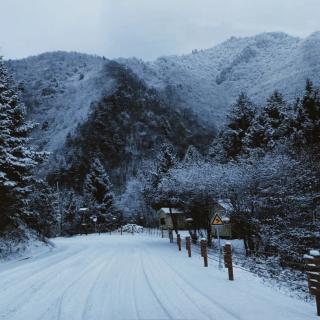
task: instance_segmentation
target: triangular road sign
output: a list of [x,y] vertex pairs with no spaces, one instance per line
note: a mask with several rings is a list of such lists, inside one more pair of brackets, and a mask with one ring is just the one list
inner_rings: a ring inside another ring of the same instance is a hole
[[211,221],[211,225],[222,225],[224,224],[221,218],[218,214],[216,214]]

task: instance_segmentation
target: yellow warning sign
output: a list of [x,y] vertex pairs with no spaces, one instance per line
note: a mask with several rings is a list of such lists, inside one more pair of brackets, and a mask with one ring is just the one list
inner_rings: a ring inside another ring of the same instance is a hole
[[217,213],[213,218],[211,222],[211,225],[222,225],[224,224],[221,218]]

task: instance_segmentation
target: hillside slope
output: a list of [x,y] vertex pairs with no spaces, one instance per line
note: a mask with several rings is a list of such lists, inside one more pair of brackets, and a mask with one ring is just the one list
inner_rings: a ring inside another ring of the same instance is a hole
[[163,102],[155,90],[150,89],[132,72],[116,62],[110,62],[105,65],[104,72],[113,78],[117,86],[113,93],[92,104],[88,117],[68,138],[63,152],[67,165],[62,171],[66,171],[64,175],[65,184],[71,184],[76,188],[81,185],[94,157],[99,156],[110,171],[110,175],[114,185],[119,186],[124,185],[127,179],[138,174],[141,170],[142,163],[146,161],[154,161],[162,145],[168,143],[172,145],[180,157],[184,155],[189,145],[196,145],[201,151],[206,152],[208,146],[214,138],[214,131],[203,125],[196,115],[189,111],[171,107]]
[[209,119],[219,126],[224,122],[226,112],[237,96],[242,91],[246,91],[251,98],[257,103],[263,103],[273,90],[277,89],[284,93],[288,100],[294,99],[303,89],[307,77],[319,84],[320,64],[320,31],[304,39],[293,37],[283,33],[265,33],[253,37],[237,38],[232,38],[208,50],[195,51],[190,55],[163,57],[151,62],[145,62],[136,59],[120,60],[127,65],[150,85],[163,91],[170,97],[174,93],[174,99],[181,105],[187,105],[205,118]]
[[[265,33],[252,37],[232,38],[210,49],[197,51],[187,55],[163,57],[151,62],[146,62],[136,59],[121,59],[117,61],[129,68],[150,87],[155,88],[168,105],[190,109],[196,113],[209,124],[219,127],[224,123],[226,113],[238,94],[244,90],[257,103],[263,103],[273,90],[277,89],[284,93],[287,100],[292,100],[303,90],[306,78],[310,78],[318,85],[320,72],[320,31],[304,39],[293,37],[283,33]],[[40,128],[35,135],[36,142],[42,147],[48,150],[54,150],[63,144],[68,133],[73,131],[75,127],[86,119],[91,104],[114,92],[116,85],[111,75],[106,72],[104,65],[109,62],[104,58],[76,53],[52,52],[21,60],[8,61],[8,65],[16,80],[24,91],[24,98],[30,110],[29,117],[40,123]]]
[[28,109],[29,118],[40,124],[37,131],[34,132],[34,137],[37,144],[42,148],[52,151],[62,146],[69,132],[73,132],[77,125],[86,120],[92,103],[99,100],[104,96],[112,93],[115,86],[114,80],[109,76],[105,72],[104,66],[107,61],[104,58],[77,53],[53,52],[20,60],[9,61],[8,66],[21,90]]

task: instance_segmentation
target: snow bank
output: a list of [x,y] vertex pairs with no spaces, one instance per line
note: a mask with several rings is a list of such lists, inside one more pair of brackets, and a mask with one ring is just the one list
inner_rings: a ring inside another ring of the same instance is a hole
[[48,240],[40,241],[38,236],[34,232],[29,230],[25,228],[21,228],[7,233],[4,237],[0,237],[0,264],[19,260],[24,259],[28,259],[33,256],[36,256],[45,252],[51,251],[54,247],[53,241]]

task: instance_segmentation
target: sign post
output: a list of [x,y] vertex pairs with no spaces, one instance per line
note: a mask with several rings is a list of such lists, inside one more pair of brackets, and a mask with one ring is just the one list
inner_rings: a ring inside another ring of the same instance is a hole
[[91,216],[91,218],[94,224],[94,230],[96,234],[97,232],[97,226],[96,228],[97,221],[97,217],[98,216],[95,215]]
[[220,237],[220,227],[224,225],[223,221],[219,215],[217,214],[216,213],[211,221],[211,226],[212,224],[215,228],[218,241],[219,259],[219,269],[222,269],[222,253]]

